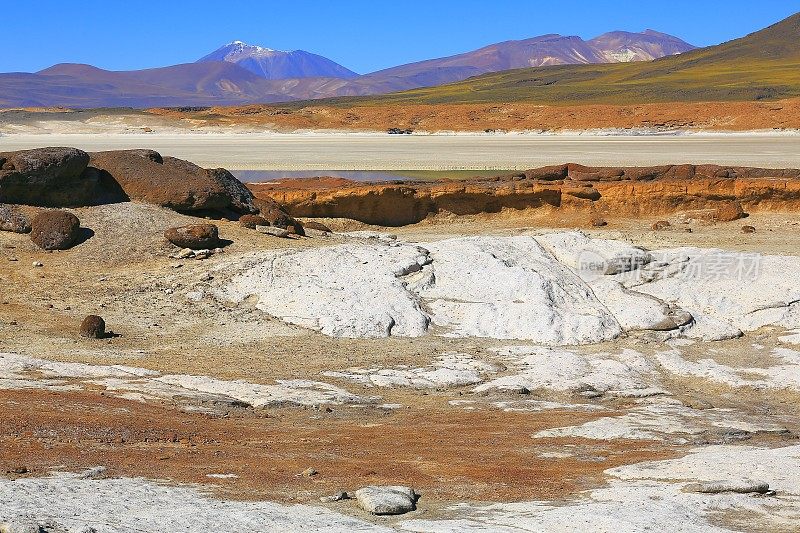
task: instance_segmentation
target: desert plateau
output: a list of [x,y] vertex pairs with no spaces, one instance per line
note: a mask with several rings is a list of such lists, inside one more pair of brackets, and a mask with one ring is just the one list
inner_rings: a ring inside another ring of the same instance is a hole
[[[694,26],[665,7],[643,7],[622,18],[587,2],[579,16],[560,6],[541,13],[523,1],[465,7],[449,0],[440,5],[318,7],[309,2],[301,25],[294,6],[267,3],[236,14],[200,1],[191,12],[169,5],[149,29],[171,46],[131,37],[141,28],[132,7],[114,7],[100,16],[74,3],[75,12],[121,22],[106,50],[92,49],[82,37],[62,50],[34,43],[0,63],[0,177],[0,533],[257,532],[799,532],[800,522],[800,83],[800,6],[763,7],[770,25],[734,12],[720,14],[728,33],[707,24],[711,2],[691,4]],[[302,37],[333,55],[269,48],[236,40],[214,50],[234,26],[246,37],[271,31],[277,47]],[[387,27],[415,13],[414,38],[375,39],[368,26]],[[541,35],[502,28],[503,42],[485,21],[512,20],[518,11],[535,21]],[[485,34],[442,23],[439,34],[426,25],[442,20],[444,3]],[[367,48],[352,35],[328,33],[332,22],[361,24]],[[686,40],[660,31],[614,31],[622,22],[685,31]],[[198,16],[215,18],[203,36],[189,27]],[[571,23],[581,36],[553,33]],[[19,5],[14,13],[31,18],[31,8]]]

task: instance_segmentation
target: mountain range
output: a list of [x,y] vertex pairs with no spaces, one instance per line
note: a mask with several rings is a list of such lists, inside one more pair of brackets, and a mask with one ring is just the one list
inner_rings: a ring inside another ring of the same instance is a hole
[[389,104],[460,103],[529,101],[543,104],[586,103],[628,104],[654,102],[687,102],[749,100],[771,100],[800,96],[800,12],[759,31],[728,42],[646,62],[627,64],[569,65],[511,70],[486,74],[439,87],[420,88],[390,95],[355,99],[351,103]]
[[451,83],[488,73],[528,67],[644,61],[687,52],[695,48],[676,37],[650,30],[639,33],[614,31],[586,41],[579,37],[550,34],[523,40],[501,42],[458,55],[407,64],[363,75],[359,75],[329,59],[306,51],[279,51],[234,41],[201,58],[197,62],[136,71],[108,71],[90,65],[61,63],[35,73],[0,73],[0,107],[143,107],[233,105],[252,103],[268,103],[342,96],[376,95]]

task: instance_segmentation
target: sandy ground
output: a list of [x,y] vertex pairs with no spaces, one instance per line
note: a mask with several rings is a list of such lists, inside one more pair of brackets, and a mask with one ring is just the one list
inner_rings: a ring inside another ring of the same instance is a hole
[[189,160],[203,167],[223,167],[234,170],[482,170],[486,169],[515,170],[572,162],[594,166],[638,166],[685,163],[699,164],[703,163],[774,168],[800,168],[800,136],[788,134],[714,134],[667,136],[638,136],[502,135],[465,134],[453,135],[407,135],[326,133],[308,134],[232,133],[62,134],[47,135],[15,134],[0,136],[0,152],[37,147],[45,143],[52,146],[72,146],[89,151],[148,147],[162,153]]
[[[414,518],[443,519],[459,515],[450,505],[458,502],[572,501],[589,489],[603,487],[611,467],[684,456],[693,447],[744,442],[755,447],[778,448],[792,444],[800,430],[796,415],[800,391],[736,387],[693,375],[664,377],[663,385],[680,407],[623,397],[587,397],[578,391],[474,392],[471,386],[375,387],[324,373],[352,368],[426,367],[448,351],[471,355],[510,371],[512,367],[502,350],[519,342],[428,335],[420,338],[336,339],[268,317],[246,301],[236,306],[213,299],[190,300],[186,295],[209,281],[216,267],[252,251],[280,248],[312,248],[344,242],[342,237],[317,236],[297,241],[272,238],[221,220],[220,234],[233,242],[223,254],[204,261],[171,259],[174,250],[162,237],[163,228],[190,220],[168,210],[132,203],[75,210],[94,236],[70,251],[42,253],[23,235],[0,233],[0,351],[44,360],[137,367],[164,374],[199,376],[267,385],[291,378],[330,383],[364,399],[353,404],[324,403],[313,407],[271,406],[260,408],[185,391],[185,397],[119,395],[107,379],[90,381],[72,373],[53,386],[43,386],[41,371],[30,370],[31,383],[22,390],[0,379],[0,472],[13,479],[35,478],[53,471],[79,471],[99,464],[108,467],[108,476],[155,478],[202,485],[229,499],[319,503],[319,497],[372,484],[410,484],[425,495]],[[692,234],[675,221],[674,229],[654,233],[648,220],[616,220],[591,234],[653,248],[687,245],[794,255],[800,247],[796,214],[753,214],[747,221],[759,231],[742,236],[736,223],[714,225],[692,224]],[[443,218],[389,231],[404,240],[424,242],[452,236],[533,234],[574,225],[528,212],[513,212],[492,216]],[[700,341],[680,346],[681,357],[690,362],[709,358],[729,367],[770,367],[785,330],[765,328],[736,339],[712,343]],[[654,426],[622,438],[589,438],[577,432],[548,436],[541,432],[615,420],[633,420],[647,409],[656,409]],[[586,357],[632,350],[649,359],[670,348],[658,335],[645,332],[571,350]],[[79,320],[89,313],[101,314],[118,337],[97,341],[77,336]],[[326,505],[334,510],[373,521],[351,503]],[[340,229],[377,229],[345,221],[325,221]],[[734,524],[735,515],[713,518],[715,524]],[[297,475],[310,466],[319,472],[311,478]]]

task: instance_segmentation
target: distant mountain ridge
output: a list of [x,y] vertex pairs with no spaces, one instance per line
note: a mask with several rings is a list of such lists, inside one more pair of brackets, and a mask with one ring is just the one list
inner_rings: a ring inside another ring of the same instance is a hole
[[478,75],[524,67],[644,61],[693,50],[693,46],[675,37],[650,30],[638,33],[610,32],[585,42],[580,37],[551,34],[522,40],[502,42],[461,54],[402,65],[364,75],[360,75],[325,57],[300,50],[280,51],[236,41],[227,44],[193,63],[133,71],[108,71],[89,65],[59,64],[34,74],[22,73],[0,74],[0,107],[139,107],[237,105],[251,103],[270,103],[344,96],[376,95],[457,82]]
[[[760,101],[800,97],[800,12],[770,26],[732,41],[646,62],[622,64],[576,65],[530,68],[491,73],[449,84],[353,100],[352,104],[368,105],[503,102],[525,101],[546,104],[604,103],[617,105],[660,102]],[[781,127],[781,121],[776,117],[775,127]]]

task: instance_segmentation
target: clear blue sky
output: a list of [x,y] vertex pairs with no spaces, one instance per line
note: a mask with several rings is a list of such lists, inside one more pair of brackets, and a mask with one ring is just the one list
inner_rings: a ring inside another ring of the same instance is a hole
[[715,44],[755,31],[799,11],[800,0],[689,0],[631,1],[501,0],[487,1],[465,0],[321,0],[239,1],[127,0],[5,0],[3,4],[2,29],[0,33],[0,72],[36,71],[59,62],[88,63],[111,70],[136,69],[190,62],[235,39],[278,49],[302,49],[324,55],[362,74],[398,64],[463,52],[495,42],[552,33],[592,37],[610,30],[640,31],[649,28],[673,34],[697,46]]

